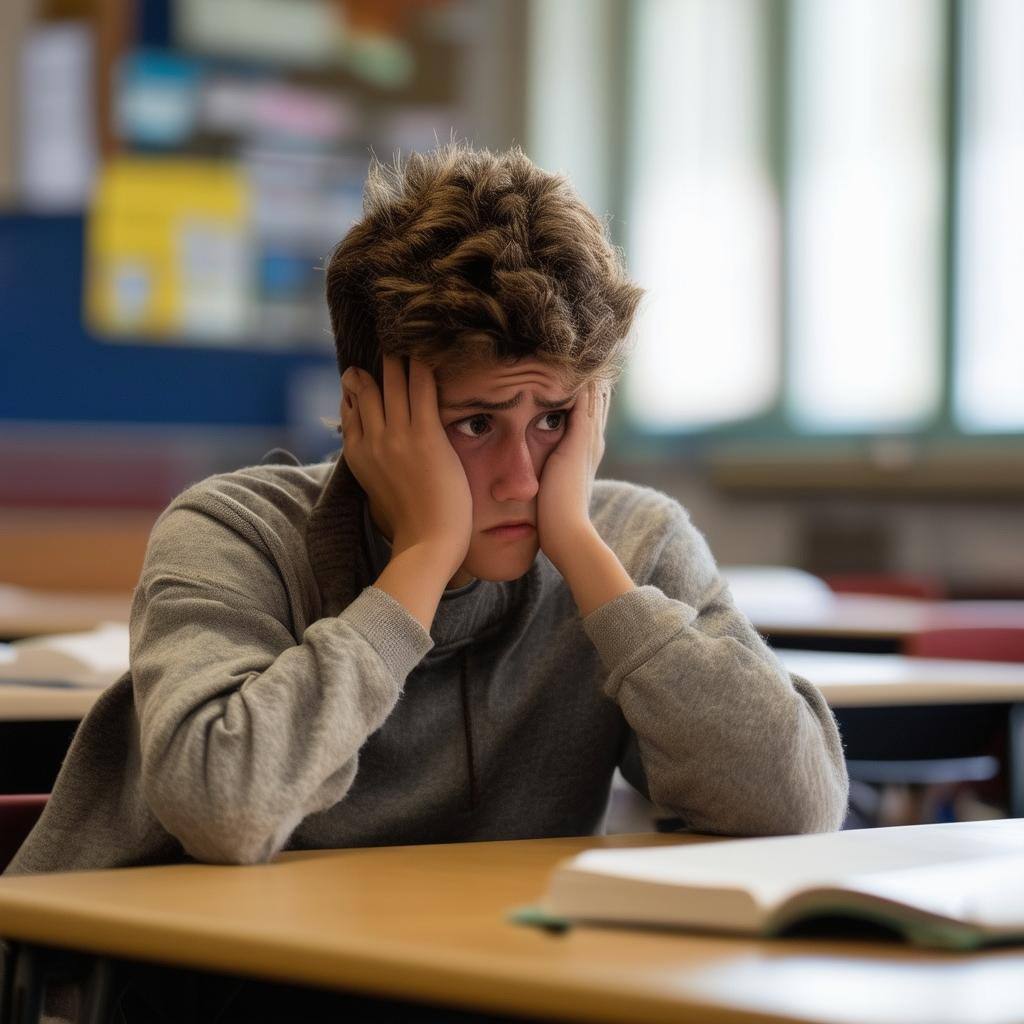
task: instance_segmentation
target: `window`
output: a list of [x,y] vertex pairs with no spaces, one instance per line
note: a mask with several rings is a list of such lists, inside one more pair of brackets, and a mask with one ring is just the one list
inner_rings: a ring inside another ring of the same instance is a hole
[[789,306],[790,310],[789,407],[793,423],[805,431],[857,431],[921,426],[936,414],[940,395],[940,344],[943,329],[942,306],[943,165],[942,124],[943,70],[940,59],[944,9],[934,0],[799,0],[791,6],[788,189],[790,218]]
[[635,0],[625,136],[630,158],[623,239],[634,276],[650,290],[625,395],[632,420],[643,432],[764,431],[785,436],[1024,432],[1024,180],[1024,61],[1024,3],[1008,0]]
[[649,290],[637,319],[640,338],[626,385],[626,399],[648,429],[679,430],[750,417],[766,411],[773,403],[779,384],[779,201],[770,166],[768,121],[769,99],[766,4],[746,0],[646,0],[638,6],[633,55],[634,112],[627,135],[629,194],[625,241],[633,276]]
[[1024,5],[1017,0],[976,0],[963,6],[962,41],[961,148],[957,156],[960,178],[958,277],[960,281],[955,354],[955,416],[963,430],[974,433],[1024,431],[1024,115]]

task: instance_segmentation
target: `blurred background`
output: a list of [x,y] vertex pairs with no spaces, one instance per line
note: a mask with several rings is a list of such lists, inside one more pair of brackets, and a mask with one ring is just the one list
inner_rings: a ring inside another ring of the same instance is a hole
[[830,577],[862,572],[922,580],[927,593],[955,597],[1024,597],[1024,4],[1014,0],[450,0],[4,0],[0,7],[0,582],[39,587],[121,591],[133,587],[152,519],[180,489],[207,474],[255,462],[278,444],[315,461],[336,447],[320,417],[337,415],[339,390],[323,295],[323,259],[357,217],[370,152],[385,159],[455,137],[493,148],[519,142],[540,166],[567,173],[624,249],[633,277],[647,289],[631,368],[619,391],[602,475],[653,484],[685,503],[723,564],[780,563]]

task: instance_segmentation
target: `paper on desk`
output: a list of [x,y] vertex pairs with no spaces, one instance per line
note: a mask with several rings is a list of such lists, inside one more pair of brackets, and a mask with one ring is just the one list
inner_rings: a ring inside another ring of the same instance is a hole
[[111,684],[129,668],[129,634],[127,625],[120,623],[104,623],[92,631],[37,637],[0,645],[0,682],[60,682],[89,687],[102,687]]

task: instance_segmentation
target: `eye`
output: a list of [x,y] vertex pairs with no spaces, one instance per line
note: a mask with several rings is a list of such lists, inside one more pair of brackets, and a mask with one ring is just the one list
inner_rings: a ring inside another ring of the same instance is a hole
[[[565,426],[568,416],[569,410],[560,410],[547,413],[538,420],[538,428],[543,432],[556,432]],[[552,419],[556,421],[554,426],[551,426]]]
[[[489,426],[489,417],[482,414],[478,414],[455,423],[451,424],[451,428],[457,431],[464,436],[475,438],[483,436]],[[481,428],[478,430],[474,428]]]

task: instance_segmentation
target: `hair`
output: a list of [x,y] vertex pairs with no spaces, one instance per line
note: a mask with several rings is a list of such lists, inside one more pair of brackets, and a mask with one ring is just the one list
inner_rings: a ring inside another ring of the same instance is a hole
[[612,386],[623,370],[630,327],[643,291],[626,277],[622,253],[609,241],[605,225],[588,209],[564,176],[541,171],[517,146],[498,154],[454,141],[388,166],[373,158],[363,195],[363,215],[332,252],[326,270],[326,293],[340,373],[353,364],[370,372],[381,382],[381,355],[408,356],[429,364],[443,379],[488,362],[535,358],[549,364],[571,389],[591,379]]

